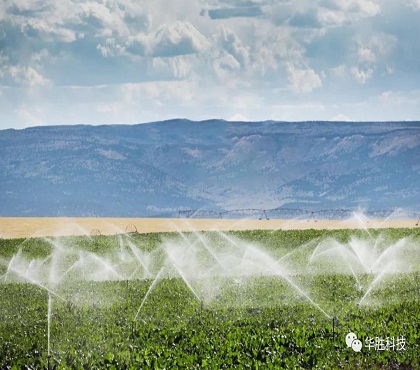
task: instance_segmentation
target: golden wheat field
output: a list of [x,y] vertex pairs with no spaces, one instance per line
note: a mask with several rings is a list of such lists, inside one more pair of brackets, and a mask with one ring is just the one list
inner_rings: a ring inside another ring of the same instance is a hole
[[49,236],[87,235],[93,234],[98,235],[110,235],[136,231],[140,233],[188,231],[207,231],[218,230],[222,231],[235,230],[250,230],[255,229],[274,230],[281,229],[285,230],[292,229],[348,229],[371,228],[411,228],[418,227],[417,220],[358,220],[354,219],[348,220],[296,220],[274,219],[266,220],[244,219],[202,219],[162,218],[50,218],[46,217],[32,218],[26,218],[2,217],[0,221],[0,238],[21,238]]

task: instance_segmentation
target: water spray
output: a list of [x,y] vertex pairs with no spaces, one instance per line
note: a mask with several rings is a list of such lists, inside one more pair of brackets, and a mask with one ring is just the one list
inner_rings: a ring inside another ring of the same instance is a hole
[[146,293],[140,305],[134,318],[134,322],[136,321],[141,309],[143,306],[147,298],[154,287],[155,286],[163,271],[163,266],[156,276]]

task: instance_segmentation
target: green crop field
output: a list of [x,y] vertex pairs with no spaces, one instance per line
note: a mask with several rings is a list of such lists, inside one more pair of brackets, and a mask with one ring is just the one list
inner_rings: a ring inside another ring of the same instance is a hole
[[383,230],[342,230],[258,231],[134,234],[22,239],[0,239],[0,368],[9,369],[47,368],[68,369],[223,369],[240,368],[263,369],[313,368],[338,369],[413,369],[420,368],[420,229],[387,229]]

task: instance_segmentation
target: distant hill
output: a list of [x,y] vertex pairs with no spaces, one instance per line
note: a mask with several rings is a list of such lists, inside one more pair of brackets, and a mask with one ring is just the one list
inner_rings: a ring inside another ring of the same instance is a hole
[[301,207],[309,209],[363,207],[374,209],[400,207],[417,212],[420,208],[420,122],[367,123],[319,122],[244,122],[173,120],[139,125],[78,126],[56,126],[0,131],[0,216],[103,216],[116,217],[175,216],[180,209],[208,209],[219,211],[241,208]]

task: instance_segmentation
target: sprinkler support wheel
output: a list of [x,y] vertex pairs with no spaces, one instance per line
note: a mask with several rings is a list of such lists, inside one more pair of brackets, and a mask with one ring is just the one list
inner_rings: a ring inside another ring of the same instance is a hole
[[130,224],[126,226],[125,231],[126,234],[138,234],[138,231],[135,225],[134,224]]

